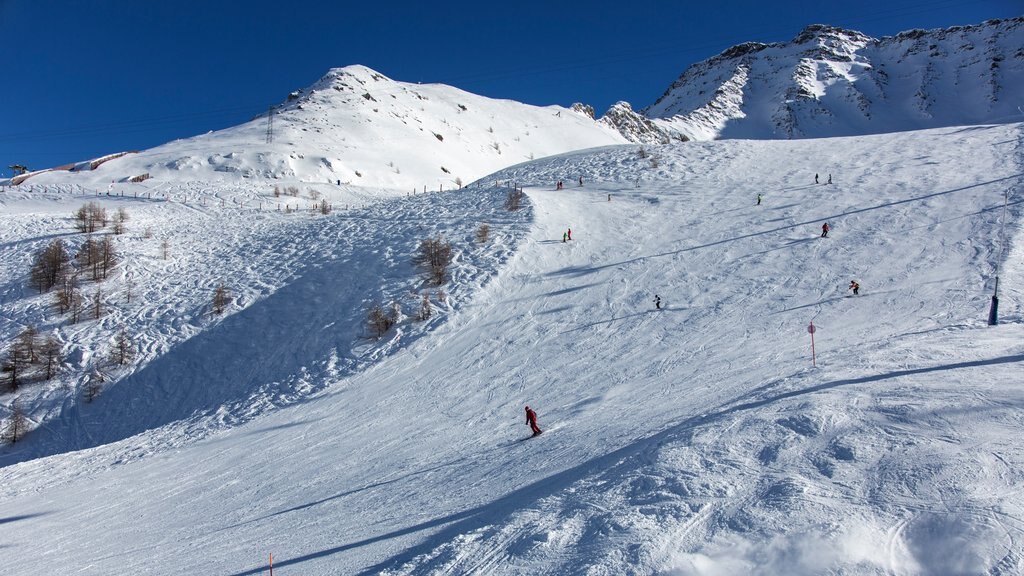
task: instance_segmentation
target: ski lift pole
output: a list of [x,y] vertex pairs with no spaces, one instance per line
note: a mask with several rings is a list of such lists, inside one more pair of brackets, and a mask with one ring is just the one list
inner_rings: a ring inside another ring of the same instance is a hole
[[809,333],[811,338],[812,354],[812,366],[816,367],[816,359],[814,339],[814,335],[816,328],[813,323],[813,321],[811,321],[807,329]]
[[998,296],[999,282],[1000,264],[1004,254],[1005,238],[1004,233],[1009,190],[1004,190],[1004,204],[1001,219],[999,237],[999,248],[996,260],[995,269],[995,282],[993,294],[991,298],[990,308],[989,312],[988,325],[993,326],[998,325],[998,310],[999,300]]

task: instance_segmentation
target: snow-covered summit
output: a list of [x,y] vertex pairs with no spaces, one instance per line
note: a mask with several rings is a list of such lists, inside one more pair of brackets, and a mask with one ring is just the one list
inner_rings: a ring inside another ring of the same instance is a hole
[[266,180],[268,184],[329,184],[407,192],[413,189],[454,188],[509,165],[578,149],[626,142],[616,131],[581,113],[559,106],[538,107],[507,100],[490,99],[441,84],[424,85],[395,81],[363,65],[334,68],[308,88],[294,91],[271,111],[239,126],[173,142],[107,162],[90,171],[55,171],[32,176],[31,183],[48,184],[69,182],[90,186],[125,181],[143,174],[156,181],[211,181]]
[[861,33],[821,24],[808,26],[788,43],[745,43],[733,47],[712,58],[689,67],[654,104],[640,112],[662,126],[693,139],[734,138],[802,138],[881,133],[945,126],[1020,121],[1019,101],[1010,94],[1021,94],[1024,84],[1024,18],[988,21],[982,24],[927,31],[916,30],[876,40]]

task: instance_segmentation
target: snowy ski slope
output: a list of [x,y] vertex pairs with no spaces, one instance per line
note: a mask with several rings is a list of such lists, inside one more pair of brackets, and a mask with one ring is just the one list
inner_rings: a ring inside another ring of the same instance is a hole
[[[563,155],[509,168],[460,191],[381,199],[336,197],[350,206],[327,215],[270,211],[267,192],[236,184],[167,183],[163,192],[189,201],[119,197],[99,200],[132,213],[130,233],[116,240],[125,259],[104,289],[111,301],[104,319],[67,326],[25,284],[28,254],[56,236],[77,242],[68,215],[95,192],[55,185],[0,195],[0,302],[6,339],[28,320],[61,333],[69,363],[59,386],[34,384],[24,391],[40,430],[1,456],[0,519],[7,527],[5,570],[13,574],[264,574],[272,552],[276,574],[1015,574],[1024,571],[1024,497],[1021,493],[1024,335],[1024,248],[1021,243],[1022,124],[800,141],[721,141],[654,147],[616,146]],[[76,398],[119,328],[134,333],[140,356],[90,405]],[[458,252],[443,301],[409,262],[420,239],[440,232]],[[438,311],[426,324],[407,319],[381,340],[369,338],[363,322],[369,303],[399,300],[410,317],[425,290]],[[237,298],[224,318],[207,314],[211,290],[223,280]],[[502,208],[509,180],[526,186],[528,208],[512,214]],[[997,264],[1000,268],[1001,325],[984,325]],[[522,409],[534,406],[546,433],[530,441]],[[493,227],[489,243],[473,239],[481,222]],[[817,366],[812,368],[808,325],[814,321]],[[161,259],[161,239],[171,238],[173,258]],[[1008,196],[1004,242],[999,241],[1004,195]],[[845,290],[851,278],[863,286],[857,298]],[[124,301],[129,276],[135,297]]]

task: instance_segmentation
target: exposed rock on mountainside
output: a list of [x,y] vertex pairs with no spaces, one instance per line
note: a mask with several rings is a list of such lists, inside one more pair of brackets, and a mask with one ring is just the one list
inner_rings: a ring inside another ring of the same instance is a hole
[[681,142],[689,139],[681,133],[661,128],[653,121],[634,111],[628,102],[618,102],[608,110],[599,121],[616,130],[631,142],[649,144],[663,144],[671,142],[674,137]]
[[640,112],[655,121],[660,127],[697,139],[726,138],[805,138],[890,132],[963,124],[997,123],[1021,120],[1020,101],[1008,95],[1024,93],[1024,17],[930,31],[916,30],[876,40],[858,32],[822,25],[810,25],[788,43],[746,43],[732,47],[717,56],[689,67],[654,104]]

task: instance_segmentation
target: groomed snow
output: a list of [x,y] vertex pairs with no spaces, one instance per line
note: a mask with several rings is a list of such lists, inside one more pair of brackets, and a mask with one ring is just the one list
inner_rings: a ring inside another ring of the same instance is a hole
[[[1,455],[0,518],[6,529],[4,570],[14,574],[264,574],[272,552],[276,574],[1016,574],[1024,570],[1022,472],[1024,246],[1020,241],[1023,124],[801,141],[724,141],[653,147],[618,146],[568,154],[509,168],[460,191],[376,198],[353,189],[324,191],[339,207],[332,215],[271,209],[278,200],[248,183],[128,183],[97,199],[110,209],[127,208],[130,230],[116,239],[124,260],[102,287],[109,300],[105,318],[68,326],[25,284],[30,254],[55,237],[81,243],[68,216],[96,190],[57,185],[0,192],[0,309],[6,341],[27,321],[58,332],[69,356],[58,383],[26,386],[22,398],[41,429]],[[409,262],[419,240],[440,233],[453,242],[457,255],[443,302]],[[409,317],[425,289],[438,308],[426,324],[407,318],[380,340],[369,338],[363,322],[370,302],[398,300]],[[89,404],[79,394],[122,326],[132,335],[140,354],[130,367],[110,370],[103,394]],[[223,281],[237,299],[222,318],[209,315],[211,292]],[[511,214],[503,208],[509,180],[526,185],[528,208]],[[997,265],[1000,271],[1001,325],[985,325]],[[522,407],[535,407],[546,434],[528,441]],[[486,244],[473,239],[481,222],[493,228]],[[812,367],[808,323],[815,324],[816,366]],[[136,199],[133,192],[156,187],[163,195]],[[845,289],[853,278],[863,287],[856,298]],[[161,258],[162,239],[171,243],[171,258]],[[999,228],[1008,194],[1004,243]]]

